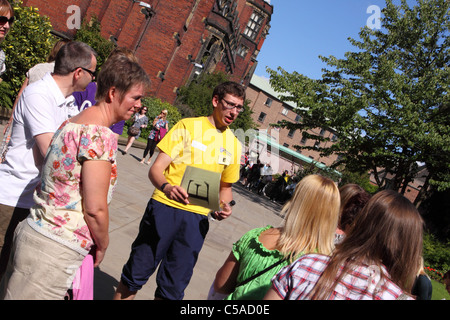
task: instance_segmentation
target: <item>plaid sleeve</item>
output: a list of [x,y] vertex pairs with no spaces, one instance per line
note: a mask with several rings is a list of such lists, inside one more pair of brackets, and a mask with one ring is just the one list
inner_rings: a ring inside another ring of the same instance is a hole
[[327,264],[329,258],[327,256],[316,254],[308,254],[301,257],[289,266],[283,268],[272,280],[272,285],[274,289],[283,299],[298,300],[308,299],[308,295],[314,287]]
[[284,267],[273,277],[272,282],[272,287],[282,299],[286,299],[289,291],[290,289],[290,281],[289,277],[292,267],[292,265],[287,265],[289,266]]

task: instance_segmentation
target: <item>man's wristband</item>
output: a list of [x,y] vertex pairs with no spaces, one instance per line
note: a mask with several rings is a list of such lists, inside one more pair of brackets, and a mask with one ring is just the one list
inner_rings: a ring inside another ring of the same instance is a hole
[[163,183],[160,188],[161,191],[164,192],[163,189],[164,191],[165,186],[169,184],[168,182],[164,183]]

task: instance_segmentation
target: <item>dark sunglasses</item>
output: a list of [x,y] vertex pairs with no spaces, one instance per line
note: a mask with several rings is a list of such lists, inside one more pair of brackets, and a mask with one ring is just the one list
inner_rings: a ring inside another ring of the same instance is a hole
[[10,25],[13,24],[15,18],[14,17],[14,16],[8,19],[6,16],[0,16],[0,25],[3,25],[7,23],[8,21]]
[[81,69],[89,73],[94,80],[96,77],[97,72],[95,70],[94,72],[86,68],[80,67]]
[[70,72],[72,72],[79,68],[89,73],[92,79],[92,80],[96,78],[97,72],[98,71],[94,71],[94,72],[86,68],[82,67],[78,67],[74,69]]

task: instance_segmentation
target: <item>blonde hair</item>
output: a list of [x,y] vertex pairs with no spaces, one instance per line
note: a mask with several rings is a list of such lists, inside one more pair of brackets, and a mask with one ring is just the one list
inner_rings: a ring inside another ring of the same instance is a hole
[[318,175],[309,175],[302,179],[297,185],[293,196],[283,208],[281,212],[286,214],[284,226],[281,229],[281,235],[277,245],[278,249],[283,255],[291,261],[295,260],[299,255],[314,252],[326,254],[330,254],[334,248],[334,236],[339,217],[340,199],[339,191],[336,185],[331,179]]

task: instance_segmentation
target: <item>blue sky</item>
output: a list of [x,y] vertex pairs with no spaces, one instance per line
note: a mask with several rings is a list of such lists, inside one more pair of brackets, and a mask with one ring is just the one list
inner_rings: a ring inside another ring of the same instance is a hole
[[[385,5],[385,0],[271,0],[270,2],[274,7],[274,12],[271,19],[269,34],[266,39],[257,58],[258,64],[255,74],[259,76],[268,77],[266,73],[266,66],[272,69],[280,67],[289,72],[296,71],[311,78],[317,79],[321,77],[322,73],[321,69],[326,66],[319,58],[319,55],[326,56],[332,55],[343,59],[345,52],[357,50],[348,42],[348,37],[359,39],[358,33],[366,24],[368,19],[372,16],[373,12],[367,13],[367,9],[372,5],[377,5],[381,10]],[[398,0],[393,2],[397,4]]]

